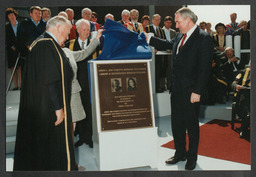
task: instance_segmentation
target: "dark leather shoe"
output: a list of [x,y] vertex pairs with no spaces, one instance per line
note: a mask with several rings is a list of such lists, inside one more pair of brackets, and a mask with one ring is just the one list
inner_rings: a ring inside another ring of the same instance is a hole
[[165,163],[170,164],[175,164],[180,161],[185,161],[186,159],[186,157],[179,157],[181,158],[177,157],[174,156],[170,158],[165,161]]
[[86,142],[79,140],[75,143],[75,147],[79,147],[80,146],[84,143]]
[[20,88],[16,87],[12,89],[12,91],[19,90],[19,89]]
[[196,165],[196,160],[187,160],[187,162],[185,166],[185,170],[191,170],[195,169]]

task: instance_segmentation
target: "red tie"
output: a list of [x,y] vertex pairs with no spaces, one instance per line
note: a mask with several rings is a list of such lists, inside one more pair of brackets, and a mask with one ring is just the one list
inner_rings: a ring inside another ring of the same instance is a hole
[[179,47],[179,52],[180,50],[181,49],[186,38],[187,34],[185,33],[183,36],[181,44]]

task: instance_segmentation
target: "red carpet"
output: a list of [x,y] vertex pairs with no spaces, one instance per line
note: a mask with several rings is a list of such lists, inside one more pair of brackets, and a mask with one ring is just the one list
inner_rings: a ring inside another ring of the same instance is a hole
[[[225,160],[242,163],[247,164],[251,164],[250,151],[250,142],[244,139],[239,138],[239,134],[231,129],[230,121],[227,121],[215,119],[205,124],[200,127],[200,137],[198,153],[200,155]],[[161,146],[164,147],[174,149],[174,141],[171,141]],[[235,127],[239,127],[241,124],[235,124]],[[188,144],[188,135],[187,137],[187,146]]]

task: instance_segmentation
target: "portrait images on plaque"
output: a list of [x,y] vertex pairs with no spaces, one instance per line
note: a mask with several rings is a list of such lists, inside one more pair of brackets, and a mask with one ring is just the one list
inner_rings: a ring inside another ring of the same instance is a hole
[[147,61],[141,63],[121,63],[115,64],[111,63],[103,64],[97,64],[98,89],[99,93],[100,116],[101,126],[101,131],[119,130],[124,129],[129,129],[151,127],[153,126],[152,116],[152,108],[148,67]]

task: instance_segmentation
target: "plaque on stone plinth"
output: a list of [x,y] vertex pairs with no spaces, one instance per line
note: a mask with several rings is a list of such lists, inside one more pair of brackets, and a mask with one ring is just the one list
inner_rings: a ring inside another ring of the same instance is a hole
[[98,64],[96,65],[97,71],[96,71],[98,79],[98,88],[99,98],[95,101],[99,101],[100,109],[100,113],[101,131],[121,130],[126,129],[142,128],[149,127],[153,127],[153,121],[150,85],[149,79],[148,62],[142,62],[140,63],[116,63]]

